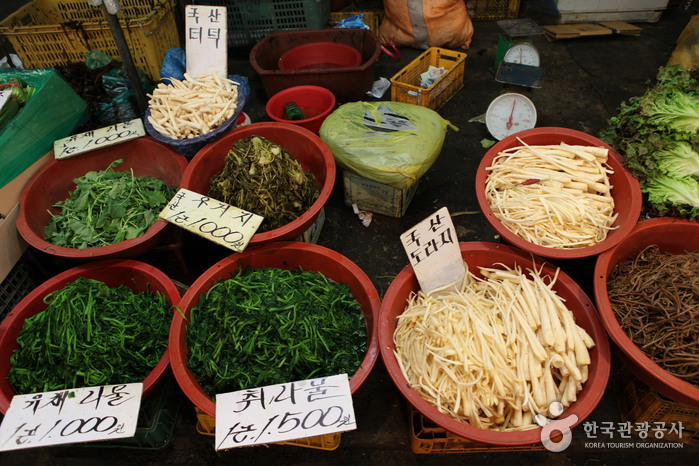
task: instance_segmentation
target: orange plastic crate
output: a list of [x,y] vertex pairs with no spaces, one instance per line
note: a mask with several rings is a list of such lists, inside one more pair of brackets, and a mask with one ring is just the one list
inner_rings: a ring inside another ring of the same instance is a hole
[[[27,68],[50,68],[60,65],[84,61],[86,53],[92,49],[101,50],[113,59],[121,60],[113,35],[100,8],[91,6],[84,0],[33,0],[20,8],[0,23],[0,31],[9,41]],[[159,81],[161,62],[167,50],[180,45],[174,10],[175,0],[121,0],[122,8],[117,15],[135,65],[154,81]]]
[[[638,424],[648,422],[653,433],[648,432],[648,438],[652,437],[659,426],[667,426],[663,430],[663,440],[679,442],[695,445],[699,445],[699,409],[668,399],[649,387],[632,374],[629,369],[621,364],[618,364],[619,368],[616,374],[615,380],[618,405],[621,419],[625,422],[632,422],[632,431],[638,436]],[[673,424],[677,425],[680,422],[682,427],[681,437],[675,432],[670,429]]]
[[413,453],[424,454],[467,453],[529,451],[545,451],[543,444],[516,446],[506,446],[490,445],[477,442],[456,435],[438,426],[418,412],[413,406],[409,406],[409,411],[411,435],[411,449]]
[[[338,448],[341,440],[341,433],[333,433],[323,435],[298,439],[294,440],[279,442],[274,442],[279,445],[289,445],[315,449],[332,451]],[[215,435],[215,418],[207,414],[199,408],[195,407],[198,422],[196,428],[198,433],[211,436]]]
[[[423,106],[435,110],[439,109],[459,91],[464,85],[464,76],[466,53],[435,47],[431,47],[424,52],[391,78],[391,101],[406,103]],[[420,75],[428,70],[430,65],[445,68],[445,73],[430,86],[426,88],[420,87]]]

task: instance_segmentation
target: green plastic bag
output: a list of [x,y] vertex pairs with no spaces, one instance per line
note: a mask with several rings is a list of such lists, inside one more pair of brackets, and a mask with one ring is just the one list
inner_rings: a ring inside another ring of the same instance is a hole
[[390,101],[378,102],[353,102],[342,105],[327,117],[319,131],[319,135],[330,148],[338,165],[363,177],[399,189],[406,189],[413,185],[432,165],[440,154],[446,133],[447,127],[456,128],[436,112],[426,107]]
[[14,69],[0,69],[0,83],[14,77],[38,89],[19,112],[0,132],[0,187],[4,186],[53,148],[54,141],[69,136],[84,118],[87,106],[84,100],[80,98],[57,71],[53,69],[36,69],[23,71]]

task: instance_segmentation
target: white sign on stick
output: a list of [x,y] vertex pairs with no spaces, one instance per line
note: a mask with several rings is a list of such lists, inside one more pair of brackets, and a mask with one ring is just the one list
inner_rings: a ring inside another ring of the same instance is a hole
[[216,414],[215,449],[220,450],[249,445],[278,442],[352,430],[356,429],[356,422],[347,373],[338,375],[269,386],[216,395]]
[[0,427],[0,451],[14,450],[53,445],[133,437],[136,431],[143,387],[142,383],[88,387],[14,396]]
[[126,122],[118,123],[114,125],[69,136],[54,142],[54,156],[56,160],[65,159],[86,152],[110,146],[146,135],[143,122],[140,117]]
[[7,90],[5,91],[0,91],[0,108],[1,110],[4,106],[9,100],[12,94],[12,91]]
[[461,254],[458,238],[451,218],[447,208],[443,207],[427,218],[402,234],[400,238],[420,285],[422,291],[427,294],[437,289],[461,282],[465,276],[466,270]]
[[212,198],[186,189],[181,188],[160,213],[159,217],[164,220],[177,225],[189,231],[235,251],[239,252],[245,249],[251,238],[259,227],[264,218]]
[[198,5],[186,5],[185,30],[186,71],[189,75],[195,78],[199,76],[215,73],[222,77],[227,77],[227,11],[226,7]]

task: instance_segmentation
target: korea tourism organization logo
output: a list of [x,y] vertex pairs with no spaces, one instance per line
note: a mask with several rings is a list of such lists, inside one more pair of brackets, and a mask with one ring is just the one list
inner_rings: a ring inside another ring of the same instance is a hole
[[[668,436],[676,439],[682,439],[683,431],[683,425],[681,421],[669,423],[665,422],[608,422],[586,421],[582,425],[586,438],[584,445],[585,448],[615,449],[619,448],[650,449],[680,449],[684,447],[684,443],[680,442],[662,441]],[[543,447],[552,452],[561,452],[568,448],[572,441],[572,427],[578,420],[578,415],[572,414],[560,419],[551,419],[541,414],[537,414],[534,419],[536,423],[542,427],[540,437]],[[556,418],[564,411],[561,402],[553,402],[549,407],[549,415]],[[636,435],[637,439],[632,438],[632,434]]]

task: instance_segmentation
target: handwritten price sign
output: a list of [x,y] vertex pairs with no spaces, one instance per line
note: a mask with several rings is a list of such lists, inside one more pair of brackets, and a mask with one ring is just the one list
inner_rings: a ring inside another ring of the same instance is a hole
[[253,235],[263,221],[263,217],[238,208],[195,192],[181,188],[159,215],[160,218],[177,225],[191,232],[238,252],[244,250]]
[[86,152],[123,142],[140,137],[145,136],[145,130],[141,119],[139,118],[126,122],[120,123],[107,127],[72,135],[54,142],[54,156],[56,160],[65,159]]
[[401,241],[420,284],[422,291],[427,294],[436,289],[459,282],[463,279],[466,271],[461,254],[457,235],[450,215],[447,208],[443,207],[433,214],[401,235]]
[[334,376],[275,385],[216,395],[216,430],[215,434],[216,450],[296,439],[356,429],[356,423],[347,373]]
[[13,450],[61,444],[134,437],[143,387],[141,383],[79,388],[66,390],[14,396],[0,428],[0,451]]

